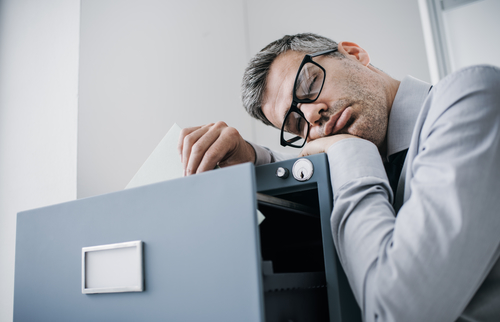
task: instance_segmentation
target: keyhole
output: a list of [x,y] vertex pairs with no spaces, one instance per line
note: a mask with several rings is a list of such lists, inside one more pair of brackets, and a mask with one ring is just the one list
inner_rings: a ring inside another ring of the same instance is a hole
[[301,178],[304,178],[304,173],[302,170],[300,174]]

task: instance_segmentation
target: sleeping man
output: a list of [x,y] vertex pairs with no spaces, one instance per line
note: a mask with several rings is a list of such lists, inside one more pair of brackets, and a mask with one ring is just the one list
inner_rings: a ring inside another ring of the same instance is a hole
[[[242,86],[243,105],[250,115],[281,130],[281,144],[301,149],[300,156],[326,152],[328,158],[334,202],[331,225],[335,246],[365,321],[499,321],[500,314],[500,69],[492,66],[472,66],[451,74],[433,86],[409,76],[399,81],[370,64],[369,54],[355,43],[334,41],[314,34],[299,34],[284,37],[268,45],[251,60],[244,74]],[[252,162],[257,165],[283,160],[283,155],[244,140],[235,129],[220,122],[182,130],[178,148],[187,175],[244,162]]]

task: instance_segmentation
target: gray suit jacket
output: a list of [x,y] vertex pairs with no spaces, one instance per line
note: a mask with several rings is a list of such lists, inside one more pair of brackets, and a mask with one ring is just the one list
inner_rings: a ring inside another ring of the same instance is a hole
[[[418,96],[423,99],[417,118],[405,117],[414,123],[407,157],[398,188],[394,208],[392,193],[377,148],[370,142],[360,139],[346,139],[335,144],[328,150],[335,207],[332,216],[332,231],[339,256],[366,321],[500,321],[500,70],[490,66],[477,66],[462,70],[449,76],[437,84],[427,96],[425,86],[408,80],[402,82],[398,96],[404,102],[411,94],[416,98],[391,111],[388,139],[407,135],[409,125],[402,121],[393,122],[392,118],[405,109],[414,111]],[[403,138],[400,146],[392,151],[405,147]],[[399,126],[399,131],[390,125],[395,123]]]
[[[334,200],[334,210],[332,214],[332,231],[339,256],[366,321],[500,321],[500,69],[489,66],[477,66],[464,69],[445,78],[429,92],[430,85],[410,77],[402,80],[390,113],[387,139],[389,156],[405,149],[409,149],[394,200],[379,152],[373,144],[361,139],[347,139],[334,144],[328,151]],[[255,145],[258,165],[296,156],[277,153]]]

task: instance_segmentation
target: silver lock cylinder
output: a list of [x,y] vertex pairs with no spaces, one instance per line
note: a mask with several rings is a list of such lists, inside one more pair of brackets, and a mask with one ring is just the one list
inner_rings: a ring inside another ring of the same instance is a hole
[[282,167],[278,167],[278,169],[276,171],[276,176],[280,178],[285,179],[289,176],[289,170],[286,168]]
[[305,181],[309,180],[312,176],[314,171],[314,169],[313,165],[311,161],[305,158],[299,158],[294,164],[292,168],[292,173],[294,178],[299,181]]

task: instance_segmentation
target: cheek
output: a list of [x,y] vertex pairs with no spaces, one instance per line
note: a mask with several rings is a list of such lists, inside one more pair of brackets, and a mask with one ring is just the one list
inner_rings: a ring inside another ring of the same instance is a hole
[[342,89],[342,84],[338,84],[333,82],[325,82],[325,83],[321,92],[320,97],[321,100],[333,101],[341,97],[344,92]]

